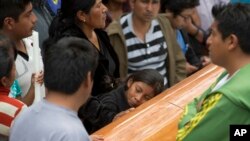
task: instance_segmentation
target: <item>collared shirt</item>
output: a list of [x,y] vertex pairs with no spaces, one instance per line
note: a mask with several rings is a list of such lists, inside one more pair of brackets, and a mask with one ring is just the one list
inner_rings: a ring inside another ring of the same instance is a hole
[[135,35],[135,32],[133,31],[132,20],[132,13],[129,14],[125,16],[123,16],[120,20],[120,22],[122,26],[124,35],[125,35],[125,41],[128,52],[128,73],[133,73],[139,70],[148,69],[156,69],[164,78],[164,85],[167,86],[168,84],[166,65],[166,61],[165,61],[168,55],[167,50],[167,45],[159,24],[159,23],[156,19],[152,20],[150,28],[146,34],[145,35],[145,41],[143,41]]

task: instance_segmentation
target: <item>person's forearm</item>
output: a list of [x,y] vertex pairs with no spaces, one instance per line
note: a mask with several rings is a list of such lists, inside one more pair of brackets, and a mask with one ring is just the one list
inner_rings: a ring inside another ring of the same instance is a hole
[[204,33],[201,28],[198,27],[194,25],[192,26],[191,27],[187,29],[187,32],[194,37],[201,43],[205,42],[204,41]]
[[29,90],[25,96],[23,97],[17,97],[17,99],[21,100],[23,102],[28,106],[30,106],[33,102],[34,101],[35,91],[34,86],[31,86]]

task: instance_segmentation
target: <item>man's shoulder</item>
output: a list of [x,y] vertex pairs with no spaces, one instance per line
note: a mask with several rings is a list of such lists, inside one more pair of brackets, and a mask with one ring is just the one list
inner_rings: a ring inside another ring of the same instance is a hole
[[167,15],[163,13],[159,13],[161,14],[158,14],[156,18],[160,24],[164,26],[165,27],[171,28],[171,26],[170,22],[166,16]]
[[131,17],[131,13],[126,13],[119,18],[120,19],[114,20],[109,24],[109,25],[106,30],[107,30],[108,34],[109,35],[118,34],[122,34],[122,25],[129,17],[130,15]]
[[122,32],[122,28],[121,24],[119,20],[116,20],[112,21],[106,29],[106,30],[109,36],[110,35],[117,34],[121,32]]
[[[83,126],[84,125],[80,125],[82,126],[82,129],[77,129],[68,124],[69,129],[67,130],[68,129],[64,130],[66,129],[57,130],[56,132],[56,136],[55,134],[56,139],[57,140],[64,141],[90,141],[90,140],[89,136],[87,132]],[[56,140],[55,139],[52,139],[54,140],[50,140],[52,141]]]

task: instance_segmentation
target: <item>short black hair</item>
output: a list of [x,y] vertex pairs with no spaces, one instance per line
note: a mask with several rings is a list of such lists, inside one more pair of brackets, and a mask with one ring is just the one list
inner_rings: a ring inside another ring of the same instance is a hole
[[199,5],[199,0],[161,0],[161,6],[160,11],[161,13],[165,13],[166,10],[168,10],[173,13],[174,17],[180,14],[183,10],[191,8],[193,8]]
[[11,71],[14,63],[14,55],[15,47],[13,42],[7,37],[1,33],[0,34],[0,79],[4,77],[9,77]]
[[235,4],[223,4],[215,5],[212,9],[212,13],[214,17],[216,22],[218,23],[217,27],[219,32],[221,33],[223,41],[225,39],[230,35],[233,34],[238,38],[240,48],[241,48],[244,53],[249,54],[250,54],[250,44],[249,40],[250,34],[250,5],[248,4],[244,4],[239,3]]
[[92,72],[91,73],[93,79],[94,74],[97,64],[98,56],[97,52],[91,43],[87,40],[75,37],[66,37],[61,39],[56,43],[51,45],[47,47],[46,51],[43,57],[44,63],[44,80],[45,86],[48,90],[60,92],[70,95],[76,92],[79,88],[82,83],[86,80],[88,72]]
[[[159,94],[160,93],[164,90],[164,79],[163,77],[157,70],[153,69],[146,69],[142,70],[135,72],[128,76],[128,78],[126,80],[126,84],[127,84],[129,80],[132,80],[134,82],[141,82],[145,83],[153,88],[155,95]],[[127,85],[125,85],[125,90],[129,89],[128,88]]]
[[23,11],[24,13],[25,8],[28,4],[32,2],[32,0],[0,0],[0,29],[2,29],[3,28],[4,20],[6,17],[10,17],[17,21],[18,21],[19,17],[20,16]]

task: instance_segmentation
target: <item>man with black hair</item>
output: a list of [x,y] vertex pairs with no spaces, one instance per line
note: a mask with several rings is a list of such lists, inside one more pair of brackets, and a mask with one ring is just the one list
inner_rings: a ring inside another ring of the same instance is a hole
[[[204,34],[199,27],[192,23],[191,19],[192,15],[196,12],[195,9],[199,4],[199,0],[177,0],[173,1],[167,0],[162,0],[161,3],[161,11],[162,13],[166,13],[166,16],[169,20],[173,29],[175,30],[176,34],[176,38],[181,48],[183,53],[185,56],[187,61],[186,66],[186,70],[188,74],[189,75],[190,75],[202,68],[204,66],[208,64],[208,62],[204,62],[204,58],[205,56],[202,51],[205,47],[194,37],[200,36],[204,36]],[[204,37],[200,37],[198,38],[202,38]]]
[[168,20],[164,15],[158,15],[160,8],[160,0],[129,0],[132,11],[129,13],[124,15],[117,21],[113,21],[107,28],[111,43],[114,47],[117,54],[119,54],[118,58],[120,63],[120,74],[122,78],[126,78],[128,74],[129,74],[145,69],[156,69],[164,78],[164,84],[166,87],[170,87],[177,83],[186,77],[186,72],[185,67],[186,61],[177,42],[176,41],[174,32]]
[[218,5],[212,8],[215,19],[211,27],[211,34],[207,41],[210,57],[213,63],[225,68],[227,70],[219,76],[216,82],[199,97],[192,102],[186,107],[183,115],[179,123],[179,128],[177,136],[177,140],[192,141],[200,140],[207,141],[228,141],[230,136],[229,134],[230,125],[235,124],[239,125],[250,124],[250,107],[249,96],[250,92],[249,81],[250,77],[249,73],[250,69],[250,44],[249,40],[250,34],[250,5],[236,4],[230,4],[226,5]]
[[63,38],[56,43],[45,47],[46,49],[44,56],[44,82],[47,89],[47,94],[44,100],[30,106],[27,110],[23,112],[15,122],[11,130],[10,141],[61,141],[88,141],[90,139],[85,129],[77,115],[77,112],[82,105],[87,101],[91,93],[93,82],[93,78],[97,63],[98,58],[97,53],[92,44],[84,39],[80,39],[75,37],[71,37],[67,38]]
[[[36,76],[31,74],[35,73],[33,69],[35,65],[34,63],[33,48],[33,41],[27,37],[31,36],[36,23],[37,19],[36,15],[32,11],[33,9],[32,0],[0,0],[0,30],[12,40],[15,44],[18,55],[15,61],[17,74],[16,78],[20,86],[22,91],[21,95],[15,96],[11,96],[19,99],[29,106],[33,103],[35,90],[32,79],[35,79],[35,81],[41,84],[43,83],[43,72],[37,72]],[[42,60],[40,56],[40,62],[42,65]],[[40,48],[36,49],[40,51]]]

